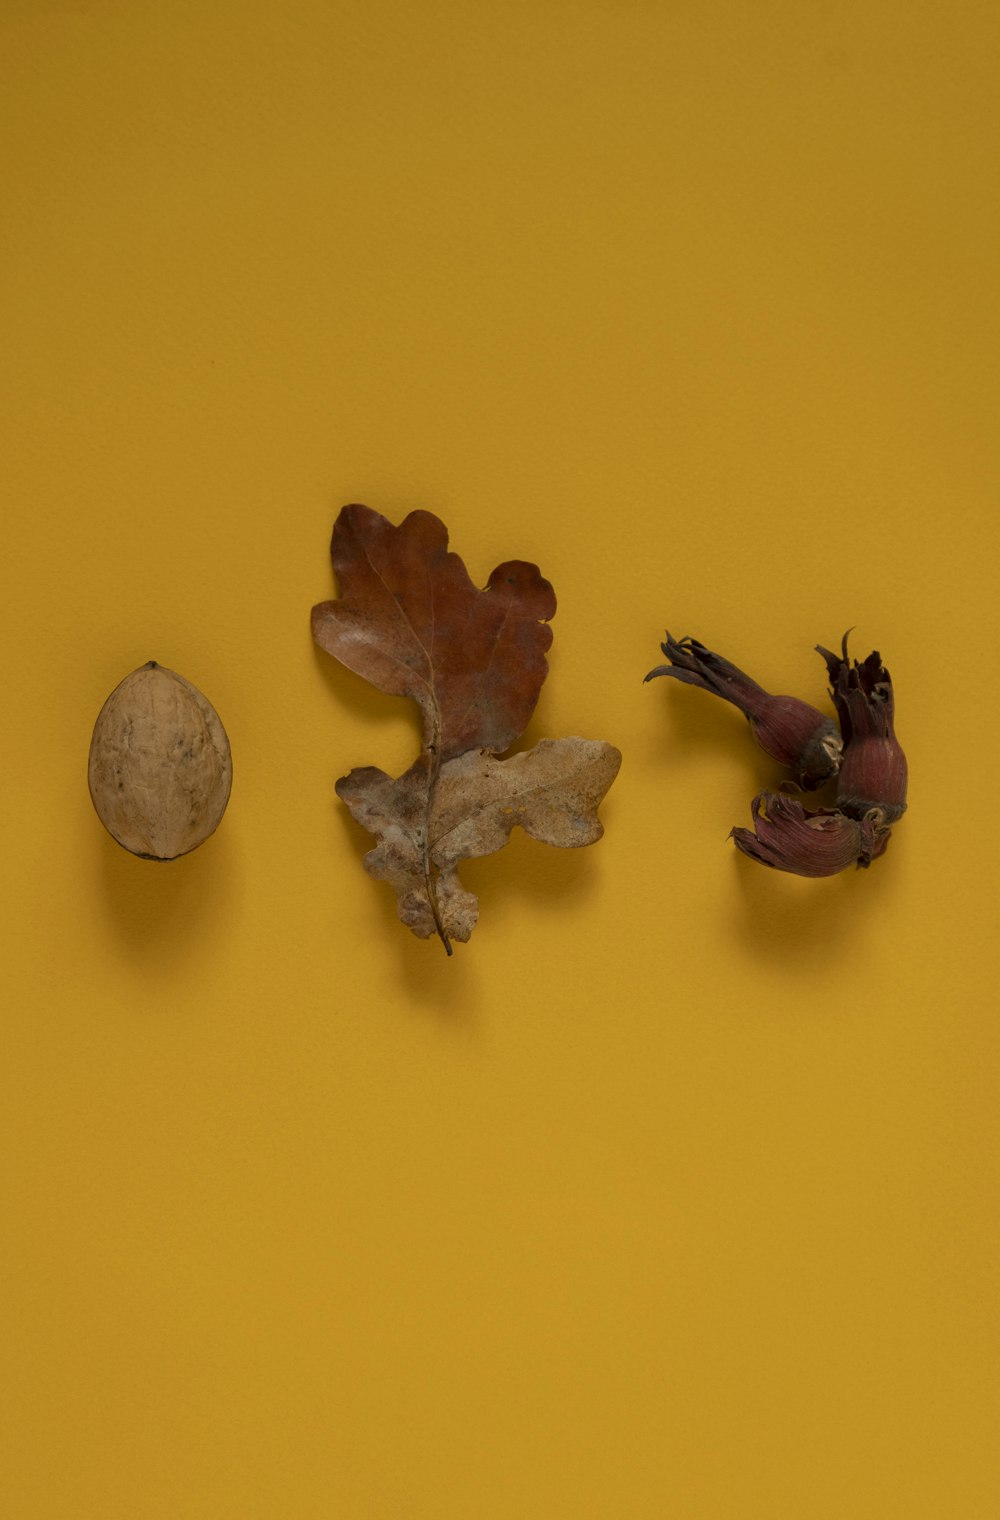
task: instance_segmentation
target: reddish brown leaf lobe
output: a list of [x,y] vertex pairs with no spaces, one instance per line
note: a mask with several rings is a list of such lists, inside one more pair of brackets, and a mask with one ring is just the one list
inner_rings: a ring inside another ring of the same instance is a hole
[[334,527],[331,552],[341,591],[340,599],[319,604],[312,613],[313,635],[321,647],[383,691],[412,698],[421,710],[424,746],[441,762],[477,746],[493,754],[505,750],[526,728],[547,672],[546,654],[553,636],[547,624],[557,609],[554,591],[533,564],[513,560],[495,568],[484,591],[475,588],[459,556],[448,551],[447,528],[434,514],[415,510],[397,527],[371,508],[356,504],[343,508]]

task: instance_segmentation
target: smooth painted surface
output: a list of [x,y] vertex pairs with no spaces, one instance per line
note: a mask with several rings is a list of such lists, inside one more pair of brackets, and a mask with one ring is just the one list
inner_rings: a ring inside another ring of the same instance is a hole
[[[989,1520],[999,1512],[995,758],[997,754],[997,11],[987,4],[460,3],[7,1],[0,17],[4,183],[3,629],[7,802],[3,826],[2,1290],[4,1513],[30,1520]],[[417,505],[442,515],[477,584],[504,558],[536,560],[559,594],[550,676],[528,735],[610,739],[625,753],[598,846],[562,853],[524,839],[462,873],[482,898],[480,928],[453,958],[408,936],[359,862],[366,843],[332,794],[351,765],[407,766],[417,730],[405,703],[374,693],[310,645],[309,607],[334,593],[326,546],[336,509],[358,499],[397,519]],[[695,690],[643,682],[665,628],[698,636],[772,686],[824,703],[825,671],[812,649],[856,624],[855,651],[879,647],[894,674],[911,806],[884,861],[826,882],[786,879],[738,858],[726,835],[776,773],[735,713]],[[86,756],[95,714],[121,674],[152,658],[185,672],[217,708],[234,747],[233,800],[216,836],[167,867],[131,858],[104,834],[87,797]]]

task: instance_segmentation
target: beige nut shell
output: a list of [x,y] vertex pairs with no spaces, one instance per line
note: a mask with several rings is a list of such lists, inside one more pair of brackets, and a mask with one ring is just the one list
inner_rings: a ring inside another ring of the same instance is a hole
[[96,811],[107,830],[125,849],[145,858],[169,860],[192,851],[213,833],[225,812],[231,789],[232,764],[229,740],[214,707],[192,683],[152,660],[126,677],[109,696],[96,721],[89,756],[89,787]]

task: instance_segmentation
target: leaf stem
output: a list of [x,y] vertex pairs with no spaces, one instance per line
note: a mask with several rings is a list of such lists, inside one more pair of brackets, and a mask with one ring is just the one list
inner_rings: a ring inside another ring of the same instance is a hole
[[448,956],[453,955],[453,948],[448,934],[442,922],[429,873],[425,867],[424,877],[425,887],[438,935]]
[[431,909],[437,933],[449,958],[453,953],[452,944],[441,918],[431,873],[430,841],[433,800],[440,770],[440,724],[435,713],[435,729],[432,742],[428,745],[429,763],[424,834],[422,848],[422,861],[425,889]]

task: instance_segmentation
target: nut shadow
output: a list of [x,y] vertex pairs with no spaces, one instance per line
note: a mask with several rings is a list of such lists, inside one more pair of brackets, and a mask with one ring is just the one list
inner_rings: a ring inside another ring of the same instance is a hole
[[807,879],[766,867],[745,857],[731,845],[735,888],[731,898],[730,931],[746,952],[773,968],[779,967],[795,977],[813,975],[832,959],[849,954],[860,967],[867,963],[878,946],[871,930],[884,920],[886,904],[895,889],[885,860],[876,860],[869,869],[849,869],[829,878]]
[[752,764],[755,754],[765,759],[755,744],[746,719],[735,706],[710,693],[702,692],[666,677],[644,684],[644,691],[655,691],[662,696],[655,702],[656,714],[648,729],[650,750],[659,763],[673,769],[680,769],[694,764],[707,753],[732,753],[735,746],[742,744]]
[[185,975],[208,943],[216,943],[229,932],[234,920],[233,904],[238,892],[238,863],[235,842],[224,820],[215,834],[188,854],[171,861],[146,860],[130,854],[106,834],[94,844],[95,887],[106,905],[107,919],[122,957],[146,976],[166,981]]
[[[849,954],[859,967],[868,965],[879,950],[877,925],[886,920],[887,907],[896,889],[892,843],[886,860],[878,859],[867,869],[848,869],[831,878],[808,879],[764,866],[743,856],[730,841],[732,884],[726,921],[729,934],[754,959],[795,979],[813,976],[833,959]],[[787,777],[756,745],[745,719],[736,708],[706,693],[694,691],[667,677],[657,683],[667,688],[665,699],[659,705],[659,724],[651,740],[659,769],[688,770],[708,755],[731,754],[737,729],[744,731],[743,751],[748,777],[746,813],[738,822],[750,826],[750,797],[763,790],[778,791]],[[814,792],[794,793],[809,809],[836,806],[836,780]]]

